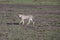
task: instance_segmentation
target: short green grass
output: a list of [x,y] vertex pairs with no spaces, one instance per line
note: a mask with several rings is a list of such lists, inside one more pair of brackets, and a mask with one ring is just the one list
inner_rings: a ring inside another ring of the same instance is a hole
[[22,4],[33,5],[60,5],[60,1],[58,0],[35,0],[37,1],[33,0],[0,0],[0,4]]

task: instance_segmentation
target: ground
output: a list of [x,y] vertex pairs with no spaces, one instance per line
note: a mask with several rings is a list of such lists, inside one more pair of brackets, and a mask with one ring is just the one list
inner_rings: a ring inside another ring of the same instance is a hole
[[[17,4],[19,5],[15,4],[9,4],[11,5],[5,4],[0,4],[0,40],[60,40],[60,6],[58,5],[21,5]],[[33,25],[32,23],[28,25],[24,24],[26,25],[19,24],[20,20],[18,16],[19,13],[22,13],[28,15],[29,14],[30,16],[30,14],[34,16],[35,20],[35,24]]]

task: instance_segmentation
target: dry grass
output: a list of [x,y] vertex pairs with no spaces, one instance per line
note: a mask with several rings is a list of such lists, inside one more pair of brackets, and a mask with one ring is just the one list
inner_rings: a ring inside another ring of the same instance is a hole
[[[0,9],[0,40],[60,40],[60,16],[58,12],[58,14],[54,14],[54,12],[57,13],[56,10],[58,10],[59,12],[60,8],[59,10],[60,6],[58,9],[58,6],[55,10],[55,8],[48,9],[51,7],[46,8],[46,6],[44,9],[44,7],[40,9],[39,8],[35,8],[23,7],[19,7],[19,9],[17,5],[17,7],[10,7],[6,6],[6,7],[3,8],[2,6]],[[33,26],[32,24],[26,25],[19,24],[20,19],[19,19],[17,15],[19,13],[28,14],[32,14],[34,16],[36,20],[34,21],[36,22]],[[14,22],[16,24],[13,24]],[[6,24],[9,23],[10,23],[10,24]],[[52,12],[53,12],[53,13],[52,14]],[[12,24],[11,24],[11,23],[12,23]]]

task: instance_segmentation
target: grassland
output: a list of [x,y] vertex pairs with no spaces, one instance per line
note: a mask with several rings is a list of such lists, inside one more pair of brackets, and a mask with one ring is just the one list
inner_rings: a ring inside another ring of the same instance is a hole
[[22,4],[33,5],[60,5],[60,0],[0,0],[0,4]]
[[[60,6],[41,6],[43,5],[37,6],[33,6],[29,5],[31,6],[27,5],[2,5],[1,3],[0,8],[0,40],[60,40]],[[19,24],[20,18],[19,20],[18,13],[29,14],[33,15],[36,20],[35,19],[35,23],[33,26],[32,23],[28,25],[24,24],[26,25]],[[8,23],[13,23],[11,24],[6,24]],[[19,23],[17,24],[12,24],[14,23]]]

